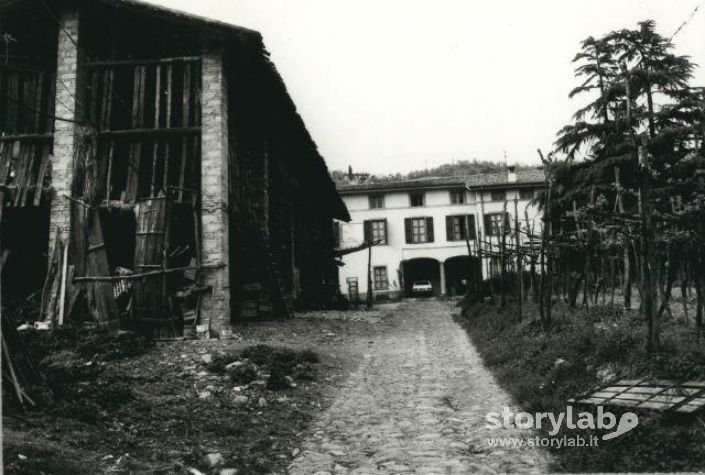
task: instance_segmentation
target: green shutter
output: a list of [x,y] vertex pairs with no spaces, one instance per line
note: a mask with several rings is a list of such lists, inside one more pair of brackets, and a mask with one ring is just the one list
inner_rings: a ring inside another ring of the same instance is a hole
[[405,224],[405,240],[407,244],[411,244],[412,242],[412,225],[411,218],[407,218],[404,220]]
[[452,241],[454,240],[453,231],[453,217],[451,216],[446,216],[446,240],[448,241]]
[[476,230],[475,215],[473,214],[466,215],[467,234],[467,238],[470,239],[475,239],[476,237]]

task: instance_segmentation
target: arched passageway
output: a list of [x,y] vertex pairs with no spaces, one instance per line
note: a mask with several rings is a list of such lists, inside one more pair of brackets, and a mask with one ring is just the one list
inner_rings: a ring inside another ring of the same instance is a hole
[[446,294],[452,296],[463,295],[475,288],[478,276],[479,260],[474,257],[465,255],[451,257],[445,260],[444,266]]
[[430,281],[433,287],[433,296],[441,295],[441,281],[440,262],[432,258],[415,258],[402,261],[401,266],[401,271],[404,284],[405,296],[411,296],[411,290],[412,286],[415,281],[424,280]]

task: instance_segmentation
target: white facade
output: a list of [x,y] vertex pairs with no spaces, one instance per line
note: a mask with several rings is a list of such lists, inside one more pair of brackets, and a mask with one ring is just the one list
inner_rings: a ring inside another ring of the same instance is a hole
[[[510,175],[504,184],[494,184],[490,186],[468,186],[465,181],[438,180],[443,184],[434,183],[433,179],[371,185],[343,186],[339,190],[352,218],[349,223],[339,223],[339,249],[353,248],[365,243],[365,222],[386,220],[386,241],[371,248],[371,271],[374,295],[398,296],[409,290],[412,278],[433,280],[435,294],[440,295],[458,293],[466,277],[458,274],[468,267],[468,252],[477,259],[477,237],[484,242],[499,243],[499,236],[488,236],[484,216],[498,212],[501,223],[501,214],[506,207],[510,224],[506,238],[508,244],[515,241],[515,215],[519,217],[520,237],[522,244],[529,240],[526,231],[527,222],[535,234],[540,234],[541,216],[536,206],[529,204],[535,192],[542,188],[542,183],[516,183],[516,177]],[[361,300],[365,298],[368,285],[368,248],[342,256],[343,265],[339,270],[340,291],[348,296],[349,282],[357,283]],[[457,230],[449,234],[447,216],[472,216],[476,233],[469,232],[469,239],[459,238]],[[414,221],[411,236],[408,231],[410,218],[433,218],[433,242],[412,242],[423,238],[423,221]],[[482,269],[483,278],[487,278],[490,272],[489,257],[474,263]],[[411,195],[423,194],[423,206],[411,206]],[[368,226],[368,240],[380,238],[381,225],[375,225],[378,231],[372,236]],[[370,208],[380,204],[378,197],[382,197],[383,208]],[[463,203],[452,203],[459,201],[458,194],[464,195]],[[377,202],[371,203],[370,196],[377,197]],[[489,246],[480,244],[485,250]]]

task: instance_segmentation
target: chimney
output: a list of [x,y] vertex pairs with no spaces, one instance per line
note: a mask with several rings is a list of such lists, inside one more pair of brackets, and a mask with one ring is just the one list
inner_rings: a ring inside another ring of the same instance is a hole
[[516,167],[514,166],[507,166],[507,181],[510,183],[515,183],[517,180]]

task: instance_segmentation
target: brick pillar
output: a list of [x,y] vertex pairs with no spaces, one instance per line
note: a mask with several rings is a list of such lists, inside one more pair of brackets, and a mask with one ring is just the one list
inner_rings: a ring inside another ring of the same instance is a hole
[[51,184],[52,190],[50,211],[49,254],[51,258],[57,227],[62,238],[68,237],[70,221],[70,209],[69,202],[64,196],[70,196],[73,177],[73,168],[76,126],[71,120],[76,120],[79,115],[77,100],[79,93],[79,14],[77,9],[65,9],[58,18],[60,25],[58,36],[55,107],[55,116],[64,120],[54,119],[54,133],[53,154],[51,160]]
[[207,50],[202,57],[202,90],[201,183],[202,261],[204,265],[217,267],[204,269],[205,284],[212,287],[212,293],[207,296],[202,303],[201,319],[209,319],[211,331],[218,336],[226,336],[231,331],[230,320],[229,248],[228,155],[228,95],[222,52]]

